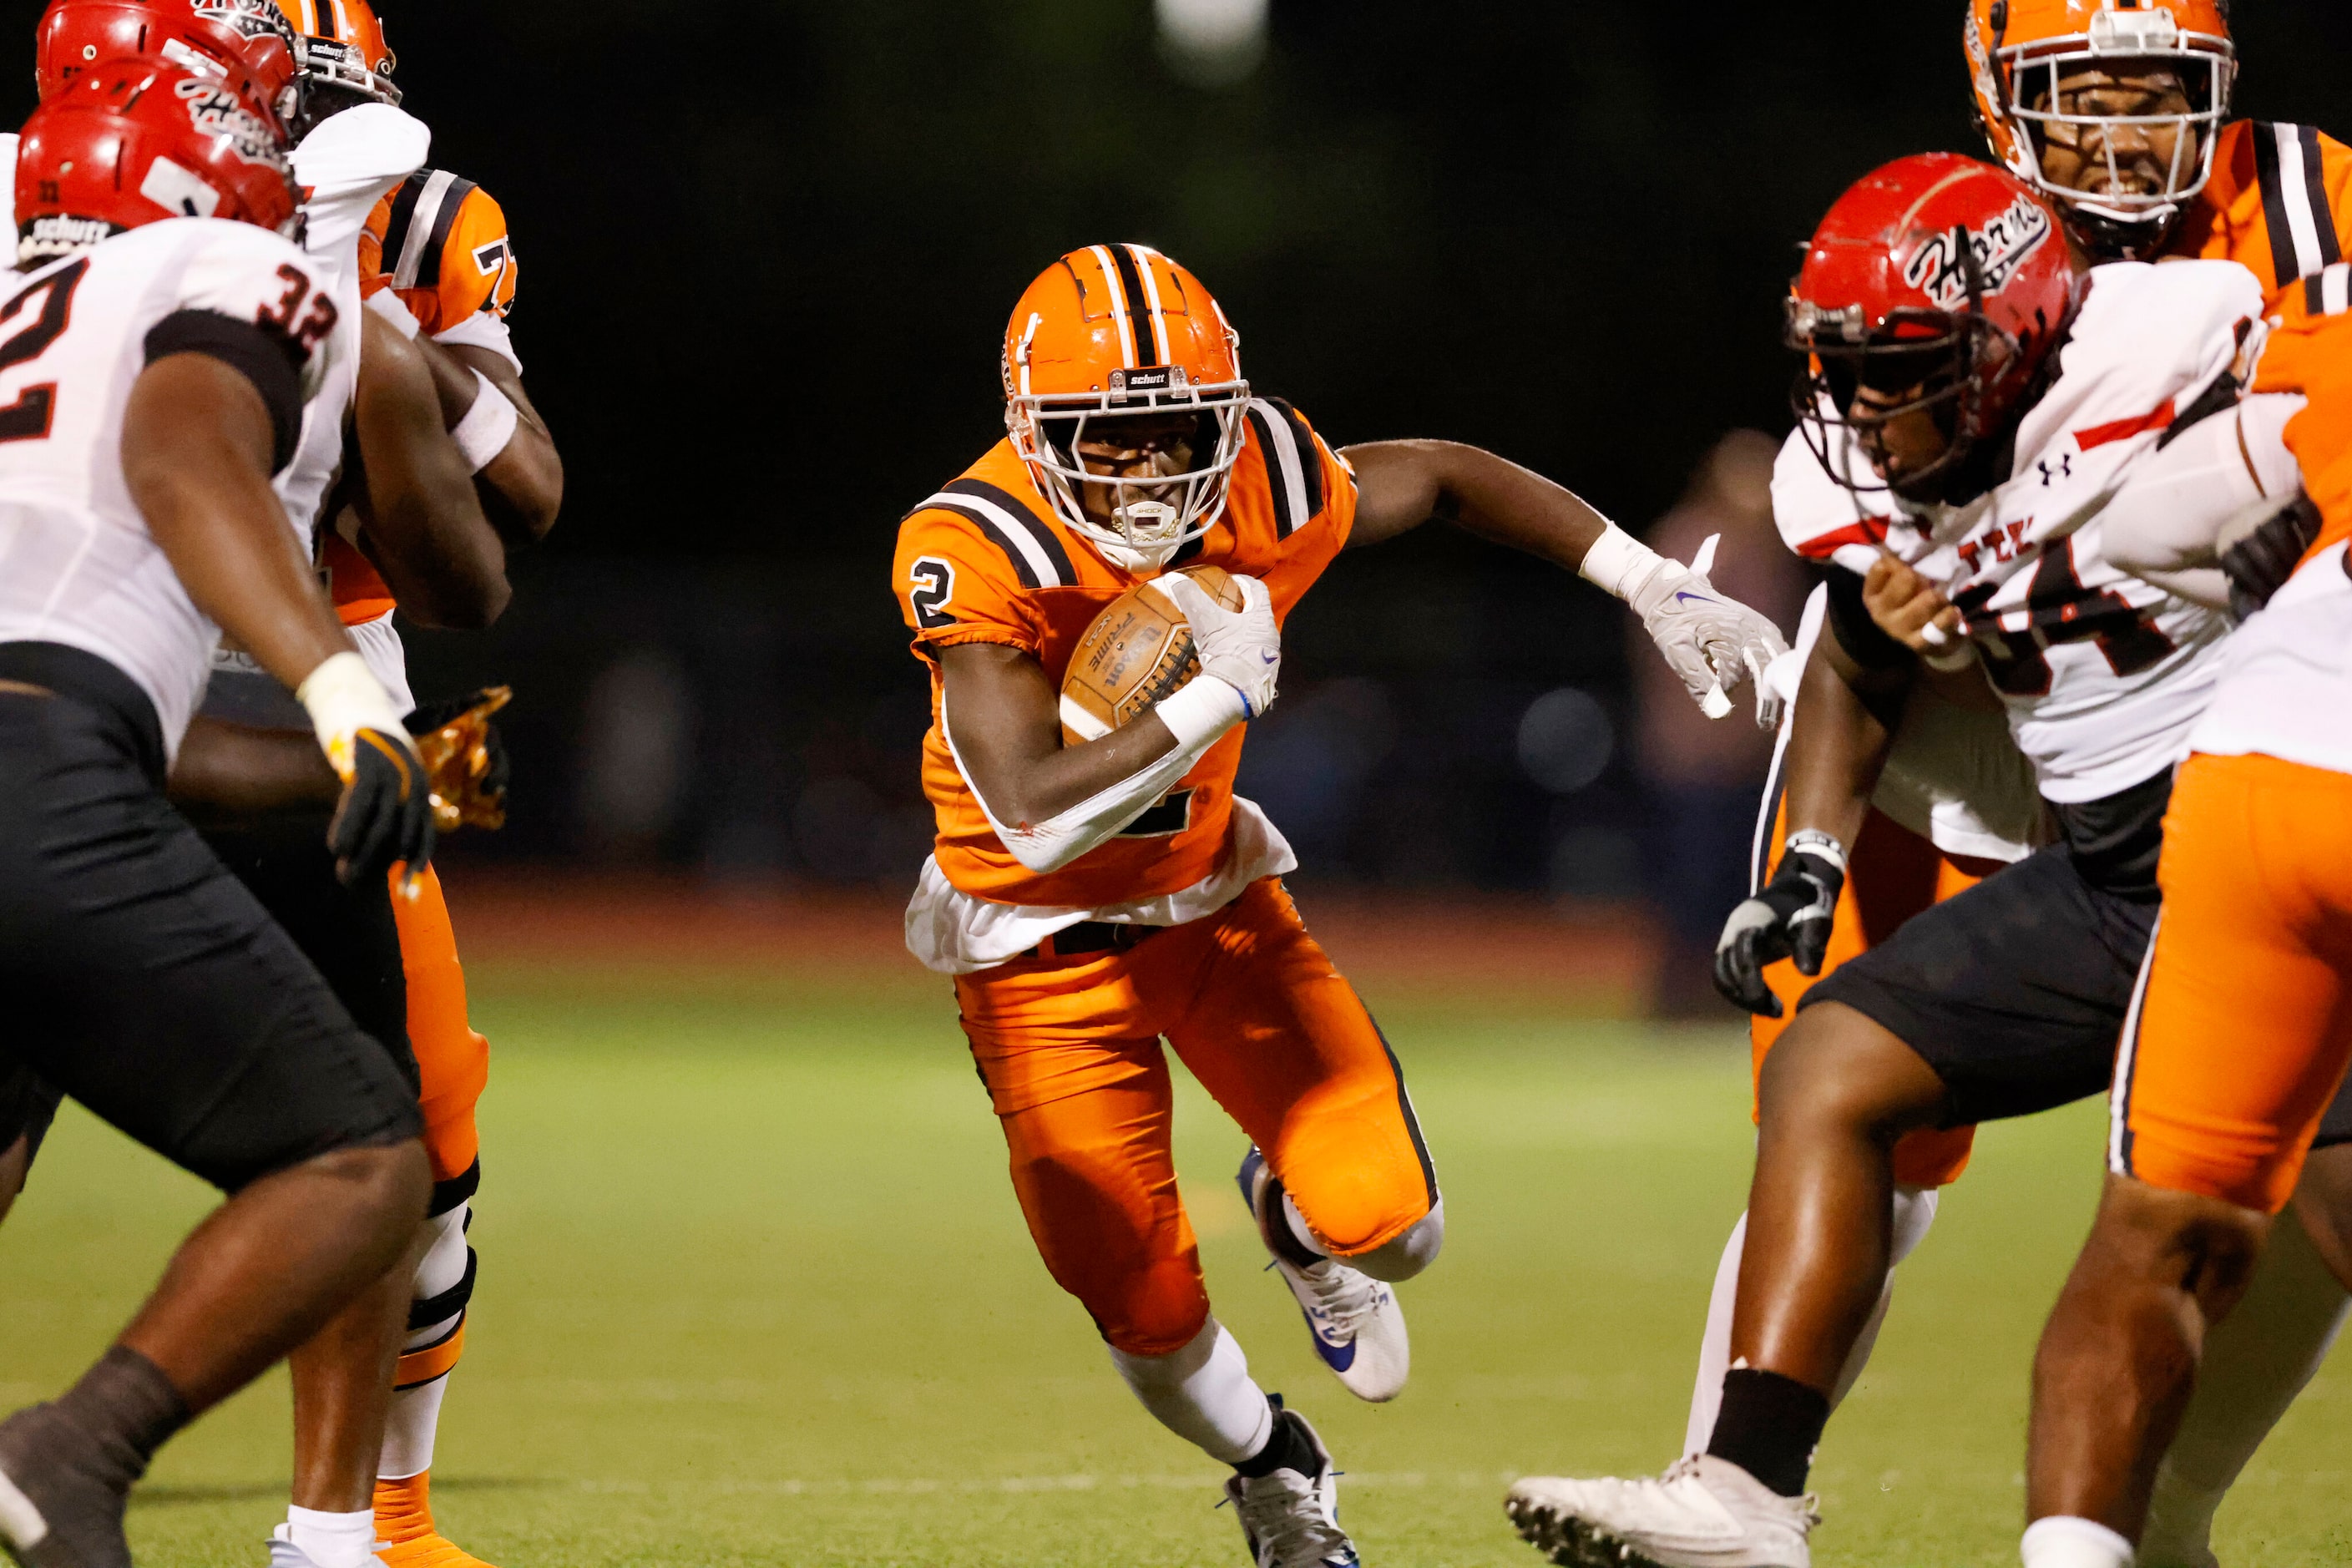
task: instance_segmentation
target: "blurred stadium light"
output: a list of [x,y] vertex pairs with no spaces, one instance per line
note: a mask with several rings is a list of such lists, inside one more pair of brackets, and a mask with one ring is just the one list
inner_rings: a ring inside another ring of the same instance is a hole
[[1570,687],[1549,691],[1530,704],[1522,718],[1517,733],[1517,754],[1522,767],[1538,784],[1555,795],[1574,795],[1594,783],[1607,768],[1614,751],[1615,729],[1601,704],[1585,691]]
[[1162,55],[1179,78],[1194,86],[1208,89],[1234,86],[1252,74],[1265,57],[1270,0],[1154,0]]

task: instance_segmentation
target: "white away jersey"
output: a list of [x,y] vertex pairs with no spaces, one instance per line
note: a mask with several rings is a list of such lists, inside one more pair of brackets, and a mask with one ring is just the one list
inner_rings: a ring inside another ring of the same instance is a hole
[[2307,562],[2262,612],[2233,635],[2223,657],[2221,679],[2212,703],[2193,733],[2192,750],[2216,755],[2263,754],[2303,764],[2352,774],[2352,574],[2345,544],[2338,543]]
[[315,528],[343,459],[346,418],[356,390],[362,331],[359,241],[369,214],[383,195],[396,186],[430,154],[430,132],[421,122],[390,105],[364,104],[340,112],[320,122],[292,153],[294,173],[304,192],[304,243],[322,288],[331,290],[338,310],[336,353],[319,395],[309,405],[295,460],[278,477],[277,487],[292,521],[307,530]]
[[1783,535],[1799,552],[1865,572],[1881,543],[1937,584],[1964,612],[1992,684],[2007,703],[2012,737],[2033,764],[2042,795],[2061,804],[2097,800],[2156,774],[2187,753],[2189,734],[2210,693],[2227,619],[2161,591],[2106,563],[2099,545],[2108,503],[2180,414],[2224,373],[2249,369],[2242,357],[2261,331],[2261,285],[2234,262],[2183,262],[2099,267],[2061,356],[2057,378],[2021,424],[2009,479],[1966,506],[1912,508],[1878,494],[1884,515],[1828,479],[1801,445],[1794,455],[1815,471],[1807,480],[1784,456],[1774,498]]
[[175,751],[206,679],[218,628],[198,612],[152,538],[124,482],[120,452],[129,391],[151,358],[190,349],[246,357],[278,426],[279,461],[290,460],[304,402],[335,367],[339,310],[310,260],[292,244],[257,226],[188,217],[152,224],[0,283],[0,638],[69,645],[105,658],[129,675],[153,701],[168,751]]

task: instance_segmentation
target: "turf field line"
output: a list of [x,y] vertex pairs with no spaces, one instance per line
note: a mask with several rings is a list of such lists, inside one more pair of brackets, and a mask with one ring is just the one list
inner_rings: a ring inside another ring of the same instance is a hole
[[[1119,1489],[1197,1489],[1218,1483],[1218,1472],[1106,1475],[1081,1473],[1043,1476],[961,1479],[889,1478],[723,1481],[702,1484],[671,1484],[633,1479],[582,1479],[573,1484],[578,1491],[601,1495],[724,1496],[821,1496],[960,1494],[1036,1494]],[[1518,1471],[1391,1472],[1342,1470],[1338,1473],[1349,1488],[1381,1489],[1480,1489],[1507,1486],[1517,1478]]]

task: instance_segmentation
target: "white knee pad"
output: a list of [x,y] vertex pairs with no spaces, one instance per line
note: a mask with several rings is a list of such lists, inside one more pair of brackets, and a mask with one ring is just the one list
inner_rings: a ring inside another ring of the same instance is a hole
[[1896,1185],[1892,1196],[1889,1262],[1890,1268],[1902,1264],[1926,1237],[1937,1213],[1940,1189]]
[[1444,1227],[1444,1205],[1442,1197],[1425,1216],[1404,1234],[1368,1254],[1346,1260],[1349,1266],[1374,1279],[1391,1284],[1413,1279],[1435,1260],[1443,1246]]

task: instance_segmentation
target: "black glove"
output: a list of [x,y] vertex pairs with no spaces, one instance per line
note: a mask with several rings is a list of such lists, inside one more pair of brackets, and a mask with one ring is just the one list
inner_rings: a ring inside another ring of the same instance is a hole
[[352,770],[329,828],[328,839],[341,881],[354,887],[383,879],[395,863],[405,863],[411,878],[426,868],[436,838],[429,787],[425,770],[408,738],[362,729],[352,738]]
[[2224,533],[2218,561],[2230,582],[2231,616],[2242,622],[2263,608],[2292,574],[2321,531],[2322,514],[2307,494],[2298,492],[2296,497],[2242,533]]
[[1835,907],[1845,879],[1844,870],[1823,852],[1827,842],[1817,837],[1811,845],[1793,839],[1769,884],[1733,910],[1717,948],[1714,973],[1715,985],[1727,1000],[1753,1014],[1775,1019],[1783,1016],[1783,1005],[1765,983],[1763,968],[1783,958],[1792,958],[1801,974],[1819,975],[1832,932]]

